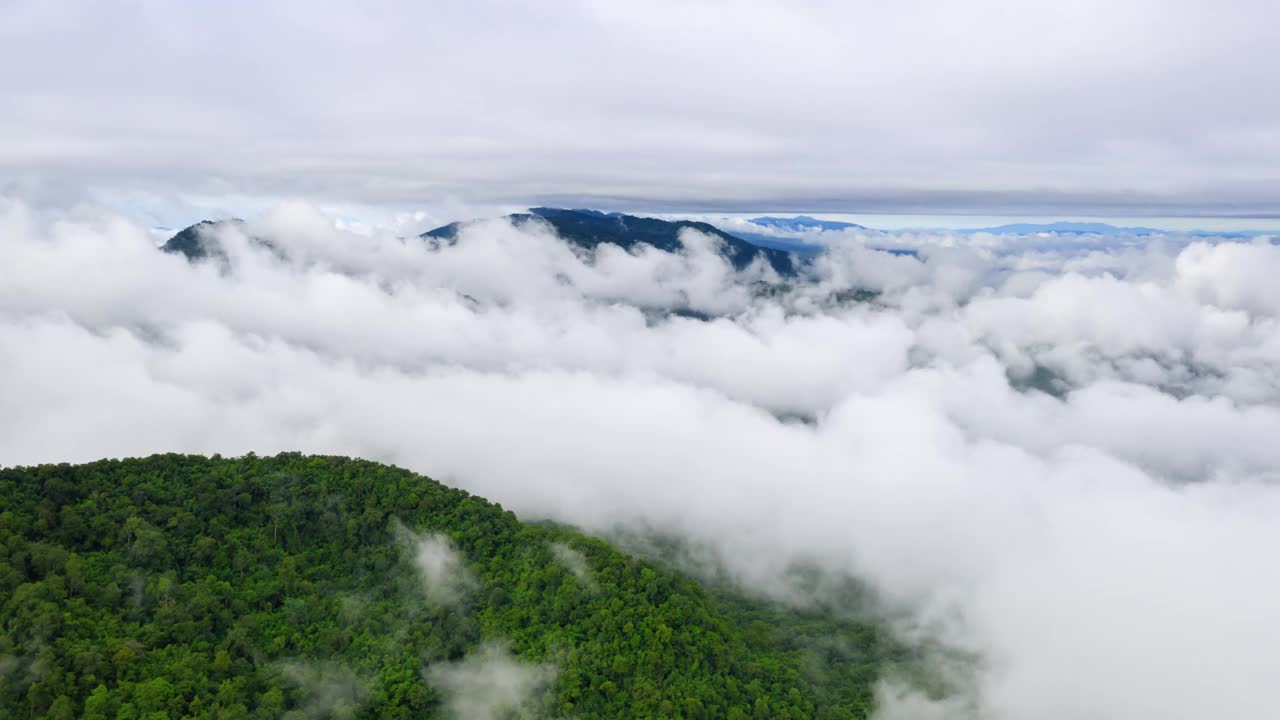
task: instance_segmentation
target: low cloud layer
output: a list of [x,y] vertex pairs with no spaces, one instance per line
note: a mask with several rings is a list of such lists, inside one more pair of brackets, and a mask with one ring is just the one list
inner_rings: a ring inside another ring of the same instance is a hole
[[[812,281],[762,293],[757,268],[739,276],[694,233],[684,254],[605,252],[594,258],[577,255],[544,228],[477,223],[450,246],[375,231],[348,233],[307,206],[282,206],[254,224],[222,233],[228,263],[196,263],[157,251],[148,231],[115,217],[83,212],[50,223],[20,203],[0,203],[0,462],[9,465],[179,451],[231,454],[288,450],[350,454],[397,463],[496,500],[527,518],[548,517],[604,532],[622,526],[674,532],[714,550],[731,572],[762,591],[788,594],[781,579],[796,561],[861,578],[906,619],[899,628],[982,658],[964,695],[944,708],[901,688],[886,688],[883,718],[967,716],[984,719],[1276,718],[1280,705],[1270,688],[1280,627],[1280,583],[1268,569],[1280,536],[1280,342],[1279,249],[1265,239],[1243,242],[1187,237],[1119,238],[1107,246],[1057,238],[853,232],[814,265]],[[671,307],[697,309],[712,320],[670,315]],[[890,255],[874,247],[911,247],[918,256]],[[268,238],[280,253],[258,249],[249,236]]]

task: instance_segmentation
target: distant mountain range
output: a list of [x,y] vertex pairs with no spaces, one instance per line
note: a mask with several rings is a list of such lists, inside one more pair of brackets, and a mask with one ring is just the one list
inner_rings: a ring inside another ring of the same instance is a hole
[[[826,248],[783,238],[771,238],[782,247],[771,247],[753,242],[704,222],[685,220],[668,220],[592,210],[537,207],[526,212],[507,215],[505,219],[517,227],[535,223],[544,224],[563,241],[591,253],[602,245],[613,245],[629,251],[645,245],[666,253],[679,253],[685,249],[679,237],[682,230],[694,230],[716,238],[719,242],[718,251],[734,269],[741,271],[758,262],[766,263],[779,277],[750,279],[750,291],[754,297],[784,294],[813,279],[811,259]],[[217,260],[227,267],[228,255],[221,245],[219,231],[242,226],[248,232],[243,220],[201,221],[172,235],[161,247],[164,252],[184,255],[190,261]],[[655,318],[678,316],[709,321],[715,314],[682,301],[669,306],[644,307]],[[836,288],[823,302],[839,305],[874,301],[879,292],[863,288]],[[426,245],[452,244],[469,223],[453,222],[418,235]],[[248,242],[285,258],[284,250],[267,239],[249,234]],[[908,250],[888,250],[895,254],[915,254]]]
[[[978,233],[1035,235],[1039,234],[1112,236],[1117,235],[1141,236],[1162,235],[1178,235],[1198,237],[1248,238],[1272,233],[1256,231],[1165,230],[1142,226],[1118,226],[1101,222],[1056,221],[1045,223],[1013,223],[981,228],[961,229],[956,231],[968,234]],[[800,234],[818,232],[837,232],[849,229],[873,230],[863,225],[839,221],[821,220],[802,215],[793,218],[765,216],[751,219],[750,223],[783,232]],[[754,242],[759,238],[769,238],[777,242],[786,242],[786,239],[765,235],[758,236],[739,232],[738,235]]]
[[1099,222],[1083,222],[1060,221],[1049,223],[1016,223],[984,228],[962,230],[961,232],[971,233],[984,232],[995,234],[1034,234],[1045,233],[1079,235],[1150,235],[1167,234],[1167,231],[1146,227],[1121,227]]
[[[645,244],[666,252],[680,252],[684,247],[679,238],[681,231],[689,228],[721,240],[721,252],[735,269],[742,270],[760,258],[782,277],[794,277],[799,274],[804,258],[821,251],[821,247],[788,241],[784,238],[766,238],[773,243],[757,243],[727,232],[708,223],[685,220],[669,220],[584,209],[567,209],[536,207],[527,212],[507,215],[505,219],[518,226],[534,222],[546,223],[565,241],[583,249],[592,250],[602,244],[611,244],[629,250]],[[243,219],[202,221],[185,228],[170,237],[161,247],[162,251],[181,254],[192,260],[224,256],[213,233],[228,225],[243,226]],[[468,222],[453,222],[421,234],[420,238],[453,240]],[[250,241],[271,248],[270,242],[252,237]]]
[[808,216],[803,215],[789,218],[767,216],[754,218],[748,221],[756,225],[788,232],[833,231],[839,231],[847,229],[858,229],[867,230],[865,226],[853,223],[839,221],[821,220]]
[[[798,274],[801,257],[794,251],[756,244],[704,222],[681,220],[675,221],[582,209],[567,209],[536,207],[527,212],[509,215],[505,218],[517,226],[532,222],[546,222],[565,241],[591,251],[601,244],[612,244],[629,250],[643,243],[667,252],[678,252],[684,248],[678,237],[682,230],[691,229],[716,237],[722,242],[722,253],[735,269],[742,270],[758,258],[763,258],[779,275],[792,276]],[[466,223],[455,222],[421,234],[425,238],[453,239]]]
[[1031,235],[1039,234],[1116,236],[1120,235],[1139,236],[1168,235],[1198,237],[1212,237],[1242,239],[1274,234],[1260,231],[1165,230],[1141,226],[1117,226],[1100,222],[1086,222],[1059,221],[1050,223],[1016,223],[984,228],[959,230],[964,233],[1019,234]]
[[[518,226],[534,222],[547,224],[564,240],[582,249],[593,250],[601,244],[611,244],[629,250],[644,244],[673,254],[684,249],[679,237],[681,230],[691,229],[716,237],[721,241],[721,252],[736,270],[744,269],[757,259],[762,259],[781,276],[791,278],[798,276],[806,261],[824,252],[825,246],[804,239],[773,234],[744,232],[735,228],[732,232],[705,222],[686,220],[669,220],[593,210],[534,207],[527,212],[508,215],[504,218]],[[1217,232],[1197,230],[1173,232],[1147,227],[1121,227],[1099,222],[1058,221],[1049,223],[1018,223],[955,231],[967,234],[984,233],[1000,234],[1094,236],[1098,237],[1173,235],[1188,237],[1215,237],[1245,239],[1270,234],[1256,231]],[[161,246],[164,251],[183,254],[191,260],[223,255],[212,232],[226,225],[243,225],[242,219],[213,221],[205,220],[178,231]],[[751,224],[783,233],[807,234],[871,229],[855,223],[817,219],[802,215],[791,218],[766,216],[750,219]],[[421,234],[422,238],[453,240],[466,222],[453,222]],[[871,248],[901,255],[916,255],[914,250]],[[253,241],[271,250],[271,243],[251,237]]]
[[[754,225],[775,230],[783,233],[806,234],[817,232],[837,232],[847,229],[868,229],[860,225],[835,221],[825,221],[806,216],[799,216],[791,218],[765,216],[751,219],[747,221]],[[755,245],[793,253],[803,257],[811,257],[821,254],[825,249],[824,245],[782,235],[751,232],[746,232],[734,227],[733,234]]]

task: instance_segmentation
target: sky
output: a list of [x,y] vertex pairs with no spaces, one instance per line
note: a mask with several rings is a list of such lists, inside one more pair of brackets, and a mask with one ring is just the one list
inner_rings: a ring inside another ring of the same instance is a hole
[[440,220],[478,217],[539,203],[656,212],[792,211],[850,213],[1137,216],[1280,215],[1280,94],[1276,91],[1278,10],[1266,0],[1086,0],[1014,3],[974,0],[882,2],[661,0],[643,2],[474,0],[422,3],[376,0],[368,3],[121,0],[91,4],[3,0],[0,17],[0,191],[38,206],[106,205],[156,225],[220,209],[237,213],[296,198],[333,208],[424,210]]

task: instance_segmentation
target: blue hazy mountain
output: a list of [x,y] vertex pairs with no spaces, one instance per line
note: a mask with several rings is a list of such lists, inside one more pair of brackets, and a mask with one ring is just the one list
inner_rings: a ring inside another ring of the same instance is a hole
[[[684,247],[678,237],[682,230],[691,229],[716,237],[722,242],[722,254],[738,270],[744,269],[758,258],[763,258],[778,274],[791,277],[798,273],[802,253],[795,250],[758,245],[703,222],[684,220],[667,220],[591,210],[536,207],[527,212],[509,215],[505,218],[517,226],[532,222],[544,222],[550,225],[563,240],[590,251],[602,244],[612,244],[628,250],[643,243],[667,252],[678,252]],[[422,234],[425,238],[454,239],[464,223],[454,222]]]
[[1248,239],[1275,233],[1260,231],[1219,231],[1195,229],[1189,230],[1165,230],[1141,226],[1117,226],[1100,222],[1057,221],[1048,223],[1016,223],[984,228],[958,230],[964,233],[1018,234],[1027,235],[1041,234],[1113,236],[1143,236],[1166,235],[1200,238]]
[[961,232],[972,233],[983,232],[995,234],[1032,234],[1045,233],[1079,235],[1151,235],[1166,234],[1167,231],[1146,227],[1121,227],[1099,222],[1056,221],[1049,223],[1016,223],[984,228],[962,230]]
[[782,217],[766,216],[754,218],[749,220],[753,224],[782,231],[799,233],[817,231],[839,231],[847,229],[868,229],[860,224],[839,221],[821,220],[808,216],[802,215],[793,217]]
[[806,242],[793,238],[769,235],[758,233],[747,233],[738,231],[731,234],[758,247],[792,253],[804,257],[816,256],[825,250],[824,246]]
[[[802,215],[793,217],[762,216],[748,220],[752,224],[790,233],[838,232],[849,229],[875,231],[863,225],[847,222],[816,219],[810,216]],[[796,238],[758,233],[747,233],[735,229],[735,234],[739,237],[759,246],[777,249],[795,253],[803,257],[814,257],[826,251],[825,245]],[[869,249],[896,255],[918,257],[918,251],[906,249],[892,249],[870,246]]]

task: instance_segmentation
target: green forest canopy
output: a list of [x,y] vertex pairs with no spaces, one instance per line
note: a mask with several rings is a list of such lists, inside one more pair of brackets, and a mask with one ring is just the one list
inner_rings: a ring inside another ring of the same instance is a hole
[[279,717],[864,718],[872,711],[874,680],[896,652],[878,629],[817,611],[803,612],[703,586],[678,572],[622,554],[607,543],[561,527],[524,524],[500,506],[401,469],[364,461],[293,454],[229,459],[169,454],[137,459],[0,469],[0,716],[12,718],[275,718]]

